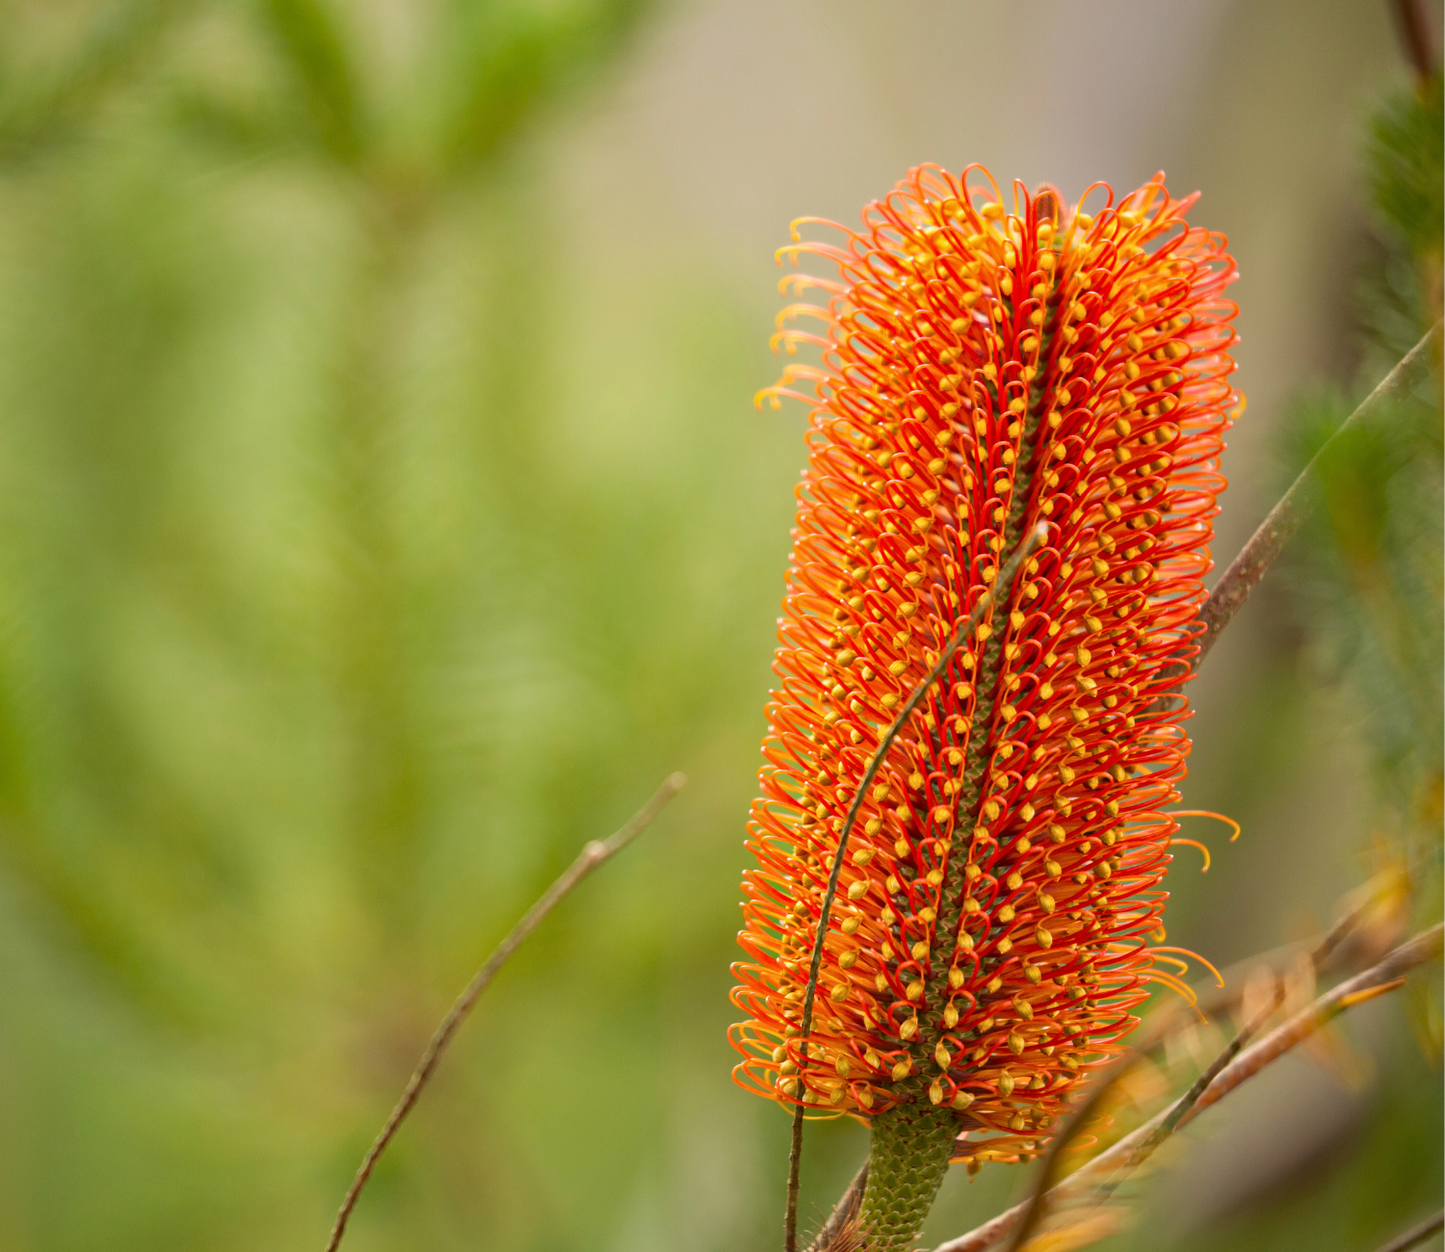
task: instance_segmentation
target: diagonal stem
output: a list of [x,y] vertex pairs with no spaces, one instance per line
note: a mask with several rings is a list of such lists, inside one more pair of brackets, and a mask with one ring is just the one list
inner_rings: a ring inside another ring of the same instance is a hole
[[1432,1235],[1438,1233],[1445,1224],[1445,1209],[1413,1227],[1381,1247],[1377,1252],[1404,1252],[1419,1245]]
[[[1106,1186],[1111,1192],[1169,1136],[1155,1137],[1157,1131],[1171,1118],[1176,1131],[1344,1010],[1401,986],[1408,971],[1440,956],[1445,929],[1439,923],[1395,948],[1375,966],[1332,988],[1264,1038],[1227,1061],[1209,1084],[1195,1096],[1193,1089],[1183,1099],[1113,1145],[1047,1193],[1050,1203],[1075,1197],[1090,1187]],[[983,1252],[1015,1229],[1028,1207],[1023,1202],[964,1235],[939,1245],[935,1252]]]
[[[1052,1142],[1028,1205],[1010,1243],[1008,1252],[1016,1252],[1024,1247],[1026,1240],[1047,1209],[1047,1198],[1058,1177],[1063,1152],[1092,1118],[1110,1090],[1121,1080],[1139,1057],[1164,1040],[1160,1031],[1147,1032],[1144,1040],[1138,1042],[1108,1070],[1101,1074],[1089,1097]],[[1269,1004],[1245,1024],[1184,1095],[1168,1110],[1143,1146],[1142,1160],[1169,1136],[1214,1080],[1262,1028],[1281,1003],[1285,986],[1276,978],[1274,993]],[[1308,959],[1316,971],[1323,969],[1340,943],[1352,933],[1369,903],[1367,899],[1341,917],[1311,950]],[[1122,1177],[1101,1189],[1108,1195],[1122,1182]]]
[[[1095,1083],[1088,1099],[1074,1114],[1069,1123],[1053,1140],[1030,1199],[1008,1245],[1008,1252],[1019,1252],[1047,1211],[1049,1195],[1058,1177],[1064,1151],[1096,1114],[1109,1093],[1148,1048],[1139,1044],[1128,1051]],[[1231,1042],[1205,1070],[1187,1092],[1166,1112],[1149,1139],[1140,1147],[1147,1148],[1140,1160],[1151,1153],[1176,1127],[1179,1121],[1243,1047],[1268,1021],[1283,997],[1283,984],[1276,982],[1275,992],[1270,1004],[1242,1027]],[[1104,1189],[1110,1193],[1118,1184],[1113,1182]]]
[[512,954],[556,905],[583,879],[635,839],[687,781],[681,772],[672,773],[637,814],[605,841],[590,840],[566,870],[560,875],[497,946],[460,995],[431,1038],[417,1066],[385,1124],[370,1147],[343,1200],[325,1250],[335,1252],[342,1239],[351,1214],[377,1162],[431,1078],[447,1046],[475,1004]]
[[1379,419],[1390,404],[1407,396],[1427,374],[1433,359],[1439,359],[1443,323],[1439,320],[1358,406],[1304,468],[1221,576],[1197,617],[1205,629],[1197,638],[1197,651],[1189,661],[1175,663],[1175,677],[1195,671],[1281,551],[1317,506],[1319,494],[1318,470],[1333,444]]
[[1277,981],[1270,1004],[1239,1030],[1235,1037],[1181,1097],[1163,1115],[1122,1165],[1118,1174],[1101,1187],[1101,1196],[1106,1199],[1113,1194],[1129,1174],[1150,1155],[1181,1125],[1215,1081],[1233,1062],[1243,1048],[1266,1023],[1282,1001],[1285,989],[1282,982]]
[[1313,1033],[1341,1012],[1379,994],[1398,989],[1408,971],[1440,955],[1442,948],[1442,926],[1437,924],[1394,950],[1376,966],[1336,986],[1230,1062],[1189,1107],[1184,1108],[1176,1119],[1176,1127],[1181,1129],[1207,1108]]
[[[879,769],[911,716],[943,674],[962,643],[973,633],[995,600],[1006,602],[1013,581],[1026,559],[1047,534],[1042,522],[1022,539],[990,589],[983,593],[968,619],[959,626],[930,671],[916,687],[881,740],[858,785],[840,833],[815,933],[800,1029],[800,1048],[806,1058],[825,937],[849,838],[866,795]],[[797,1211],[804,1114],[804,1106],[800,1099],[793,1118],[790,1149],[784,1239],[784,1252],[797,1252]]]
[[[1340,945],[1353,933],[1370,904],[1368,897],[1345,912],[1315,944],[1306,958],[1317,973],[1327,969]],[[1116,1083],[1138,1057],[1153,1052],[1174,1029],[1166,1018],[1161,1022],[1144,1024],[1129,1053],[1100,1075],[1090,1092],[1098,1092]],[[864,1166],[807,1252],[827,1252],[829,1245],[822,1236],[839,1227],[850,1208],[857,1209],[856,1188],[860,1188],[868,1166],[866,1160]],[[1203,1077],[1211,1080],[1255,1033],[1278,1004],[1280,991],[1279,986],[1270,1010],[1245,1026],[1232,1042],[1210,1066]],[[1088,1120],[1088,1113],[1084,1109],[1062,1129],[1050,1149],[1051,1153],[1063,1150]],[[1052,1188],[1057,1172],[1045,1159],[1043,1186],[1035,1189],[1046,1193]],[[1254,967],[1265,963],[1276,953],[1270,952],[1257,955],[1240,964]],[[1184,1098],[1192,1104],[1198,1093],[1192,1089]],[[1233,1000],[1224,1000],[1218,1007]]]
[[1393,0],[1392,6],[1402,49],[1416,75],[1421,91],[1437,71],[1435,65],[1435,41],[1431,38],[1428,19],[1419,0]]

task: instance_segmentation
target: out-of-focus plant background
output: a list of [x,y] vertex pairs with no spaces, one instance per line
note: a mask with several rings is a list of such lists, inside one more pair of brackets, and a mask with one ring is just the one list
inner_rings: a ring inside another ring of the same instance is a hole
[[[347,1246],[380,1249],[745,1249],[778,1241],[787,1118],[730,1085],[728,966],[804,414],[754,412],[748,398],[772,378],[773,249],[805,212],[847,220],[917,161],[987,161],[1001,178],[1132,187],[1163,166],[1176,190],[1204,189],[1196,220],[1229,233],[1241,266],[1239,380],[1251,403],[1232,443],[1218,555],[1228,558],[1311,449],[1440,310],[1440,95],[1420,88],[1383,0],[1049,0],[1006,6],[975,0],[670,0],[5,0],[0,13],[0,1251],[319,1249],[339,1197],[434,1023],[486,950],[586,839],[607,834],[675,767],[693,780],[651,834],[563,904],[485,1001],[362,1202]],[[1190,805],[1232,813],[1246,829],[1206,878],[1178,863],[1170,937],[1224,964],[1327,923],[1342,893],[1393,866],[1415,874],[1414,920],[1439,916],[1441,414],[1425,401],[1401,410],[1400,433],[1336,459],[1321,521],[1223,640],[1198,683]],[[1362,1009],[1326,1056],[1285,1061],[1209,1119],[1152,1186],[1157,1212],[1114,1247],[1364,1249],[1441,1201],[1439,998],[1421,994]],[[824,1212],[866,1149],[859,1127],[831,1124],[810,1135],[803,1209]],[[1025,1177],[996,1166],[950,1184],[927,1229],[940,1239],[988,1215]]]

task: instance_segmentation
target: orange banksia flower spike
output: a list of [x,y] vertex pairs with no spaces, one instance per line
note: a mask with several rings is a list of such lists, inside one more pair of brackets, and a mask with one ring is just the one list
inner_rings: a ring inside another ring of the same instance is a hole
[[[1119,200],[1099,184],[1072,210],[1052,188],[1004,196],[979,166],[956,177],[924,165],[864,212],[864,228],[827,243],[797,239],[780,257],[823,259],[835,276],[789,276],[783,287],[822,292],[826,304],[793,303],[780,314],[775,347],[820,349],[820,365],[792,364],[758,399],[798,398],[810,406],[809,459],[800,487],[759,799],[752,806],[739,983],[732,998],[749,1019],[733,1029],[742,1085],[787,1105],[867,1119],[872,1129],[870,1173],[858,1219],[868,1249],[908,1248],[950,1160],[1022,1160],[1038,1154],[1077,1084],[1116,1053],[1151,982],[1180,985],[1150,954],[1159,935],[1175,803],[1189,745],[1174,663],[1187,656],[1209,559],[1224,433],[1243,403],[1231,386],[1234,306],[1223,294],[1237,274],[1222,237],[1185,222],[1195,197],[1173,200],[1160,176]],[[809,1038],[802,1040],[803,1007],[828,877],[859,782],[899,711],[977,609],[981,618],[889,747],[852,826],[826,928]],[[1008,588],[999,575],[1027,533],[1043,536]]]

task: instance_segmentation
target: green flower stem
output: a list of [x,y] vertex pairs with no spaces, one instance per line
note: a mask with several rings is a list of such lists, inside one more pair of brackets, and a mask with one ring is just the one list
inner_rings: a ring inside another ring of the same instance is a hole
[[860,1208],[859,1227],[865,1236],[867,1252],[905,1252],[914,1246],[914,1240],[941,1186],[959,1129],[956,1115],[949,1109],[917,1104],[905,1104],[872,1118],[867,1182]]

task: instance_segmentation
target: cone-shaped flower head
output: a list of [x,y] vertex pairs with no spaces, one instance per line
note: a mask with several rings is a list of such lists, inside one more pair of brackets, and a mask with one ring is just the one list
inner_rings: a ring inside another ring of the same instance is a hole
[[[775,346],[821,348],[821,366],[791,365],[766,397],[796,396],[810,406],[809,460],[801,483],[760,788],[748,827],[759,868],[747,872],[736,1003],[750,1019],[734,1028],[739,1082],[772,1099],[876,1119],[893,1109],[933,1110],[962,1158],[1017,1159],[1036,1153],[1078,1081],[1115,1051],[1151,981],[1169,981],[1147,946],[1160,929],[1174,803],[1189,747],[1177,669],[1204,593],[1224,431],[1242,403],[1231,387],[1234,306],[1222,294],[1237,273],[1221,236],[1191,226],[1158,177],[1120,201],[1099,184],[1071,211],[1051,188],[1004,199],[985,171],[919,167],[837,242],[796,242],[780,255],[810,254],[836,266],[836,277],[791,276],[782,285],[825,292],[827,305],[793,304],[780,314]],[[1047,536],[903,729],[862,803],[832,907],[806,1056],[799,1036],[811,948],[843,822],[869,760],[899,710],[1028,531],[1042,522]],[[801,315],[821,322],[820,335],[792,327]]]

